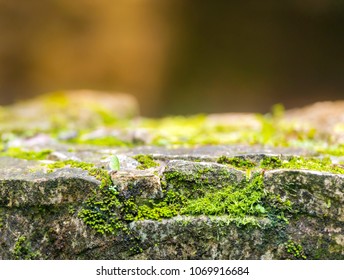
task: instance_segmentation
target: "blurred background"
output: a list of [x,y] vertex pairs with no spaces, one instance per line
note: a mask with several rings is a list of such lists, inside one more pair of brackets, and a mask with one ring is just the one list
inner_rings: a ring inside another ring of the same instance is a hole
[[217,112],[235,112],[242,111],[267,112],[274,103],[283,103],[286,108],[302,106],[316,101],[344,99],[344,0],[241,1],[169,0],[52,0],[38,1],[0,0],[0,105],[9,104],[21,99],[27,98],[51,91],[82,88],[131,93],[139,100],[142,114],[146,116],[159,116],[171,114],[187,114]]

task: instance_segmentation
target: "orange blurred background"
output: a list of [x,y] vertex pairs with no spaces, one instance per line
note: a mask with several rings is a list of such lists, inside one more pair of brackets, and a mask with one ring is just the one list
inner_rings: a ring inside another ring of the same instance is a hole
[[142,114],[148,116],[160,116],[170,114],[192,114],[200,112],[217,112],[244,111],[267,112],[273,104],[281,102],[288,108],[323,100],[344,99],[344,1],[336,0],[249,1],[161,0],[59,0],[33,1],[0,0],[0,104],[9,104],[18,100],[54,90],[87,88],[101,90],[126,92],[135,95],[141,104]]

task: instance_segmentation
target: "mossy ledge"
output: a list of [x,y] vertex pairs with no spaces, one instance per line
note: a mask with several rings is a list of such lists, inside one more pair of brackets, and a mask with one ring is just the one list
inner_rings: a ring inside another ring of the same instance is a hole
[[133,159],[137,160],[140,164],[141,165],[137,166],[137,169],[147,169],[159,166],[159,163],[155,162],[153,159],[152,155],[148,155],[141,154],[133,156]]
[[[73,160],[58,161],[44,164],[22,159],[12,159],[16,171],[11,173],[11,159],[7,157],[0,158],[10,170],[3,172],[0,181],[0,204],[1,240],[0,255],[2,259],[163,259],[167,257],[173,259],[236,259],[240,258],[255,259],[343,259],[343,192],[344,178],[341,167],[332,163],[330,159],[272,156],[266,155],[255,161],[249,156],[230,157],[223,155],[213,162],[178,160],[165,157],[163,164],[158,165],[151,154],[141,154],[136,159],[140,164],[151,163],[141,169],[129,164],[133,159],[117,153],[121,162],[120,170],[106,170],[106,164]],[[31,165],[42,168],[29,173],[25,170]],[[234,242],[238,245],[237,251],[230,245]]]

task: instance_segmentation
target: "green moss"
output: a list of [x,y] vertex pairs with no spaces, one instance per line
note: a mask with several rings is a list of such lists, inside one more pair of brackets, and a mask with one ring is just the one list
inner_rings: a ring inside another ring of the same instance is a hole
[[134,145],[133,144],[129,142],[123,141],[117,138],[112,136],[108,136],[99,138],[91,139],[83,139],[82,136],[75,139],[71,139],[70,141],[67,141],[71,143],[82,144],[92,145],[101,146],[107,146],[126,147],[131,147]]
[[328,155],[337,156],[344,156],[344,145],[342,144],[340,145],[333,145],[329,147],[323,148],[325,147],[315,147],[315,150],[320,153]]
[[262,204],[262,198],[265,196],[263,190],[263,183],[261,175],[257,177],[247,183],[243,186],[226,186],[220,189],[208,192],[202,197],[196,199],[192,199],[188,201],[186,206],[181,211],[182,214],[200,215],[227,215],[232,218],[243,218],[248,215],[263,216],[267,211]]
[[142,220],[147,219],[156,220],[160,220],[164,218],[171,218],[180,214],[181,214],[181,209],[187,205],[187,197],[175,191],[170,190],[165,193],[165,197],[161,200],[153,201],[152,200],[145,204],[138,207],[137,215],[134,220]]
[[265,157],[261,160],[260,165],[261,168],[268,169],[272,169],[281,168],[282,166],[282,161],[279,157],[275,156],[270,156],[272,157]]
[[141,154],[133,156],[133,159],[137,160],[140,164],[141,165],[137,166],[137,169],[141,169],[141,170],[155,167],[159,166],[159,163],[155,162],[153,159],[152,155],[146,155]]
[[296,156],[289,159],[283,160],[276,156],[266,157],[260,162],[260,167],[264,169],[294,169],[298,170],[303,169],[308,170],[312,170],[324,172],[329,172],[337,174],[344,174],[344,169],[342,166],[333,164],[330,158],[326,157],[324,158],[304,157],[300,157]]
[[44,165],[48,168],[48,172],[52,172],[56,169],[67,167],[75,168],[79,168],[87,171],[89,175],[94,177],[101,182],[101,183],[100,187],[111,186],[112,184],[111,178],[109,174],[106,170],[99,168],[97,168],[94,164],[85,162],[81,162],[73,160],[68,160],[64,161],[58,161],[54,163]]
[[82,219],[84,223],[92,228],[97,232],[103,234],[114,234],[121,230],[127,232],[128,228],[125,222],[127,213],[128,211],[124,200],[119,197],[119,194],[112,182],[111,177],[107,171],[100,168],[95,167],[95,165],[91,163],[81,162],[70,160],[62,161],[46,165],[50,172],[58,168],[62,168],[68,166],[74,168],[80,168],[87,171],[89,175],[94,177],[101,182],[100,187],[94,191],[90,198],[85,201],[83,206],[78,213],[78,217]]
[[[101,182],[100,187],[94,190],[93,194],[85,201],[82,208],[78,213],[78,217],[82,219],[84,223],[92,228],[97,232],[103,234],[114,234],[120,231],[129,232],[126,222],[129,210],[124,199],[120,197],[116,189],[112,182],[111,177],[107,171],[100,168],[95,167],[95,165],[91,163],[74,161],[75,160],[68,160],[66,161],[59,161],[51,164],[47,164],[48,172],[54,171],[55,169],[67,167],[75,168],[79,168],[87,171],[89,175],[94,177]],[[70,214],[74,213],[74,208],[69,208]]]
[[288,240],[288,241],[285,245],[286,250],[288,254],[293,258],[291,259],[307,259],[307,258],[304,252],[303,247],[299,244],[296,243],[291,240]]
[[333,165],[331,159],[329,158],[310,158],[298,157],[294,157],[288,161],[283,162],[281,167],[283,168],[294,169],[303,169],[320,171],[325,172],[329,172],[337,174],[344,174],[344,168],[341,167],[337,165]]
[[168,186],[174,190],[179,192],[189,198],[194,198],[203,196],[207,192],[227,185],[233,181],[233,175],[226,167],[220,168],[214,168],[202,165],[203,164],[198,164],[193,167],[193,170],[187,170],[183,171],[177,170],[171,170],[163,174],[165,178]]
[[30,160],[43,160],[47,158],[52,152],[51,150],[46,149],[39,151],[34,151],[24,150],[20,148],[16,148],[12,147],[14,148],[10,148],[0,154],[0,156],[6,156],[10,157],[23,159]]
[[150,144],[160,146],[190,146],[202,144],[217,144],[221,142],[224,143],[225,135],[221,138],[217,137],[217,134],[213,127],[207,125],[207,120],[205,115],[196,115],[187,117],[181,116],[166,117],[161,119],[146,119],[141,123],[141,127],[149,131],[152,136],[152,140]]
[[237,157],[233,157],[231,158],[226,156],[222,156],[218,158],[217,163],[223,164],[227,164],[240,169],[247,169],[255,167],[256,165],[255,163],[249,160],[243,158]]
[[75,210],[74,206],[70,205],[68,208],[68,213],[71,215],[75,214],[76,210]]
[[[100,169],[89,163],[68,160],[47,165],[50,171],[67,166],[83,169],[102,182],[101,187],[96,189],[84,203],[77,215],[86,224],[101,234],[117,234],[122,233],[129,237],[133,235],[128,224],[133,221],[149,219],[154,220],[168,219],[180,215],[192,216],[205,215],[209,217],[226,216],[228,220],[240,226],[260,226],[257,219],[268,218],[271,224],[276,226],[287,223],[291,216],[295,214],[290,200],[282,200],[280,196],[268,193],[264,189],[262,173],[256,172],[251,176],[239,183],[235,183],[228,168],[219,166],[211,167],[195,163],[192,170],[179,171],[179,169],[166,171],[161,179],[161,184],[163,191],[163,197],[158,199],[146,199],[138,198],[133,194],[126,198],[118,192],[107,171]],[[283,161],[278,157],[265,157],[260,164],[261,168],[288,168],[303,167],[314,168],[313,164],[319,165],[319,159],[305,159],[293,158]],[[226,164],[231,164],[238,168],[250,168],[255,165],[251,161],[237,160],[232,158],[220,157],[219,162]],[[135,157],[146,167],[151,167],[146,163],[151,161],[155,164],[151,156],[139,155]],[[321,167],[334,168],[328,160],[320,160]],[[293,249],[290,244],[290,249],[296,255],[299,248]]]
[[[89,108],[94,116],[91,121],[86,122],[72,110],[64,114],[55,114],[51,120],[51,127],[45,131],[41,129],[28,130],[15,128],[6,130],[7,135],[13,133],[13,137],[31,136],[43,131],[57,138],[64,131],[77,131],[78,137],[66,141],[70,143],[94,145],[101,146],[130,147],[144,144],[171,147],[191,147],[197,145],[246,144],[256,144],[266,146],[300,147],[328,155],[344,156],[344,146],[336,144],[332,138],[318,134],[314,128],[301,129],[296,125],[283,119],[284,109],[279,103],[272,108],[272,112],[265,115],[256,115],[257,122],[250,126],[240,125],[240,121],[236,124],[232,122],[219,124],[210,120],[204,115],[167,117],[159,119],[117,119],[113,113],[103,108]],[[142,129],[150,135],[142,142],[134,136],[132,140],[124,141],[118,138],[111,136],[93,139],[87,139],[85,135],[97,129],[101,124],[117,130],[121,129],[125,135],[131,129]],[[58,104],[57,112],[62,111],[70,106],[69,102],[64,93],[55,93],[44,101],[50,104]]]
[[254,134],[252,139],[254,144],[258,144],[271,145],[275,146],[276,138],[278,134],[278,129],[274,120],[275,119],[269,118],[271,117],[261,115],[257,115],[257,119],[260,121],[261,125],[261,131],[259,131],[259,133]]
[[[87,200],[78,215],[86,224],[90,226],[98,232],[104,234],[113,234],[119,231],[129,232],[127,225],[131,221],[147,219],[160,220],[164,218],[171,218],[177,215],[184,214],[192,214],[190,210],[193,197],[205,195],[206,190],[199,187],[197,184],[203,184],[203,186],[216,186],[218,182],[213,181],[208,181],[207,175],[218,171],[207,168],[199,168],[196,177],[186,179],[186,175],[172,172],[164,175],[167,177],[167,184],[161,184],[164,186],[164,197],[161,199],[149,199],[137,202],[135,197],[123,197],[112,187],[108,185],[101,189],[95,191],[94,195]],[[166,190],[167,185],[171,185],[171,182],[180,184],[177,190]],[[182,185],[193,180],[194,184],[191,188],[187,189]],[[255,206],[257,211],[263,211],[259,206]],[[223,174],[224,177],[230,174]],[[242,207],[239,203],[238,207]],[[205,210],[204,214],[208,214]]]
[[[167,185],[174,188],[166,191],[163,199],[157,200],[151,200],[143,205],[139,206],[136,210],[137,215],[131,220],[140,220],[147,219],[160,220],[164,218],[170,218],[179,215],[185,215],[196,216],[200,215],[213,216],[227,216],[230,221],[235,222],[238,226],[245,225],[251,222],[257,226],[257,220],[250,217],[260,218],[267,217],[277,223],[284,223],[288,222],[288,218],[292,213],[291,205],[290,201],[282,201],[279,197],[268,194],[264,191],[263,176],[256,174],[251,178],[240,184],[232,185],[225,182],[220,188],[210,181],[202,181],[202,177],[196,178],[189,178],[184,174],[179,174],[175,172],[165,174]],[[202,185],[191,185],[196,182]]]
[[94,195],[93,195],[88,199],[85,202],[82,209],[78,212],[78,217],[82,219],[84,223],[92,228],[97,232],[103,234],[114,234],[121,230],[127,229],[126,225],[123,221],[122,217],[123,205],[118,197],[118,192],[108,188],[104,186],[104,188],[96,190]]
[[139,127],[146,129],[150,132],[153,140],[149,144],[161,146],[175,147],[176,146],[211,145],[224,144],[254,144],[272,146],[299,147],[302,146],[313,150],[324,141],[316,132],[314,128],[310,128],[307,130],[298,129],[294,123],[283,122],[284,108],[280,103],[272,107],[271,113],[265,115],[257,114],[256,117],[257,123],[252,126],[244,126],[230,122],[227,124],[224,123],[220,124],[208,120],[206,116],[202,115],[186,117],[182,117],[178,116],[159,119],[145,119],[139,125]]
[[32,250],[30,242],[29,242],[25,236],[20,236],[17,240],[14,246],[13,251],[14,258],[18,260],[28,260],[39,259],[40,255],[40,253]]

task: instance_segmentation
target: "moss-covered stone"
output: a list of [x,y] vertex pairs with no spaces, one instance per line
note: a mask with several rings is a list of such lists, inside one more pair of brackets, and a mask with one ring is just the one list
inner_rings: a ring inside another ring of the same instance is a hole
[[20,148],[16,147],[17,148],[12,147],[3,152],[0,153],[0,157],[2,156],[6,156],[16,158],[30,160],[43,160],[47,158],[52,152],[52,151],[48,149],[44,149],[39,151],[28,150],[24,150]]
[[138,169],[146,169],[155,167],[159,166],[159,163],[155,162],[153,159],[152,155],[148,155],[141,154],[137,155],[136,155],[132,157],[140,163],[139,167],[138,165],[137,168]]
[[[343,259],[344,251],[343,146],[340,139],[344,136],[342,126],[335,117],[327,124],[331,129],[321,127],[313,122],[292,121],[292,113],[276,105],[268,115],[244,114],[203,115],[184,117],[173,116],[159,119],[133,118],[129,110],[134,103],[119,95],[117,99],[130,101],[127,110],[106,94],[97,101],[91,93],[54,93],[25,104],[1,109],[0,136],[0,259],[305,259]],[[116,155],[116,164],[111,164],[112,155]]]
[[226,156],[222,156],[218,158],[217,163],[223,164],[227,164],[237,168],[243,169],[247,169],[252,168],[256,166],[256,163],[252,162],[251,160],[238,157],[236,157],[230,158]]
[[39,259],[41,253],[33,251],[31,247],[31,243],[29,242],[25,236],[20,236],[17,240],[15,244],[14,243],[13,254],[15,259],[20,260],[18,259],[24,260],[28,260]]
[[296,259],[307,259],[306,255],[304,254],[302,245],[296,243],[291,240],[288,240],[288,241],[285,245],[286,250],[289,255],[290,253],[291,258]]

